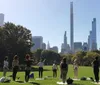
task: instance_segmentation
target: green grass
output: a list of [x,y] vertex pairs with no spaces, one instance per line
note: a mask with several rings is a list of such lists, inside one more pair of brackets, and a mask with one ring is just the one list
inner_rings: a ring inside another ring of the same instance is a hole
[[[59,76],[56,78],[52,78],[43,80],[39,80],[31,79],[29,80],[36,83],[35,84],[27,83],[22,84],[25,85],[57,85],[56,82],[58,81],[62,81],[60,80],[59,80],[60,70],[58,69],[57,75]],[[79,75],[78,73],[79,78],[84,77],[82,76],[90,77],[94,77],[92,70],[92,67],[79,67]],[[96,85],[94,84],[90,81],[74,81],[74,85]],[[45,76],[52,76],[52,67],[50,66],[44,66],[44,69],[48,69],[50,71],[44,71],[44,73],[43,73],[45,78]],[[72,77],[74,77],[73,74],[73,68],[70,64],[68,74],[67,78],[68,77],[74,78]],[[9,83],[0,83],[0,85],[21,85],[21,83],[16,82],[12,81]],[[18,71],[17,76],[20,76],[20,80],[24,81],[24,72],[19,72]],[[34,72],[35,78],[38,78],[38,72],[36,71]],[[12,73],[13,72],[8,72],[7,75],[11,75]],[[0,72],[0,76],[2,77],[2,72]]]

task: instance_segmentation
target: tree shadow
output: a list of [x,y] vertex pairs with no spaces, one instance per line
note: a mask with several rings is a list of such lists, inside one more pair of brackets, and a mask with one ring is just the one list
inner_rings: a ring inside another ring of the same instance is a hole
[[36,85],[41,85],[39,83],[33,82],[28,82],[31,84]]

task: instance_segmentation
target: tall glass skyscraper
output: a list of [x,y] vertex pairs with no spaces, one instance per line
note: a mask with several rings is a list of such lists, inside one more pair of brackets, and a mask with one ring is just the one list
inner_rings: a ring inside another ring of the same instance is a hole
[[74,29],[73,26],[74,28],[73,15],[73,2],[71,2],[70,5],[70,49],[73,54],[74,50]]
[[97,42],[96,29],[96,18],[93,18],[92,25],[92,31],[90,31],[90,34],[88,38],[88,44],[90,52],[92,50],[97,50]]

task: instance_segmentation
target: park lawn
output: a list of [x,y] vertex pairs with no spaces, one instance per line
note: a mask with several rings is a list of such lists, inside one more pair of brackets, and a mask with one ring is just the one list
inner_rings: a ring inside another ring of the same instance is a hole
[[[43,80],[35,80],[37,77],[38,79],[38,72],[36,71],[34,71],[34,73],[35,79],[31,79],[29,80],[32,82],[34,83],[21,83],[16,82],[12,81],[9,83],[0,83],[0,85],[22,85],[20,84],[27,85],[57,85],[56,81],[57,83],[57,81],[61,81],[59,78],[60,73],[60,69],[58,69],[58,77],[56,78],[51,78]],[[93,75],[92,68],[90,67],[81,67],[83,66],[79,67],[79,78],[83,77],[84,76],[89,77],[93,77]],[[74,85],[96,85],[94,84],[90,81],[74,81]],[[48,69],[48,71],[44,71],[44,77],[47,76],[52,76],[52,66],[44,66],[44,69]],[[68,77],[67,75],[67,77],[73,78],[73,69],[72,65],[69,65]],[[22,81],[24,81],[24,72],[19,72],[18,71],[17,76],[21,78],[19,79]],[[8,72],[7,75],[11,75],[12,73],[13,72]],[[2,72],[0,72],[0,77],[2,77]]]

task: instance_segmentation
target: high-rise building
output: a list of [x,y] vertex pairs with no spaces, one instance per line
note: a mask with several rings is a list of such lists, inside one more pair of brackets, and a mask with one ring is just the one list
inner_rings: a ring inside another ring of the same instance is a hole
[[46,50],[46,44],[44,43],[42,43],[42,49],[45,50]]
[[4,24],[4,14],[2,13],[0,13],[0,26],[3,26]]
[[51,49],[50,48],[50,44],[48,40],[47,46],[47,50]]
[[82,47],[83,49],[83,51],[88,51],[88,46],[87,42],[84,42]]
[[34,46],[30,49],[33,51],[33,50],[42,49],[43,39],[43,37],[41,36],[33,36],[32,39],[33,44],[34,42]]
[[82,42],[74,42],[74,50],[75,52],[82,51]]
[[66,32],[65,30],[64,37],[64,48],[67,53],[67,39]]
[[92,25],[92,50],[97,50],[97,45],[96,32],[96,18],[93,18]]
[[73,14],[73,2],[70,2],[70,49],[73,54],[74,51],[74,27]]
[[90,51],[93,50],[97,50],[97,44],[96,31],[96,18],[93,18],[92,25],[92,31],[90,31],[90,35],[88,37],[88,46],[90,47],[88,47]]

